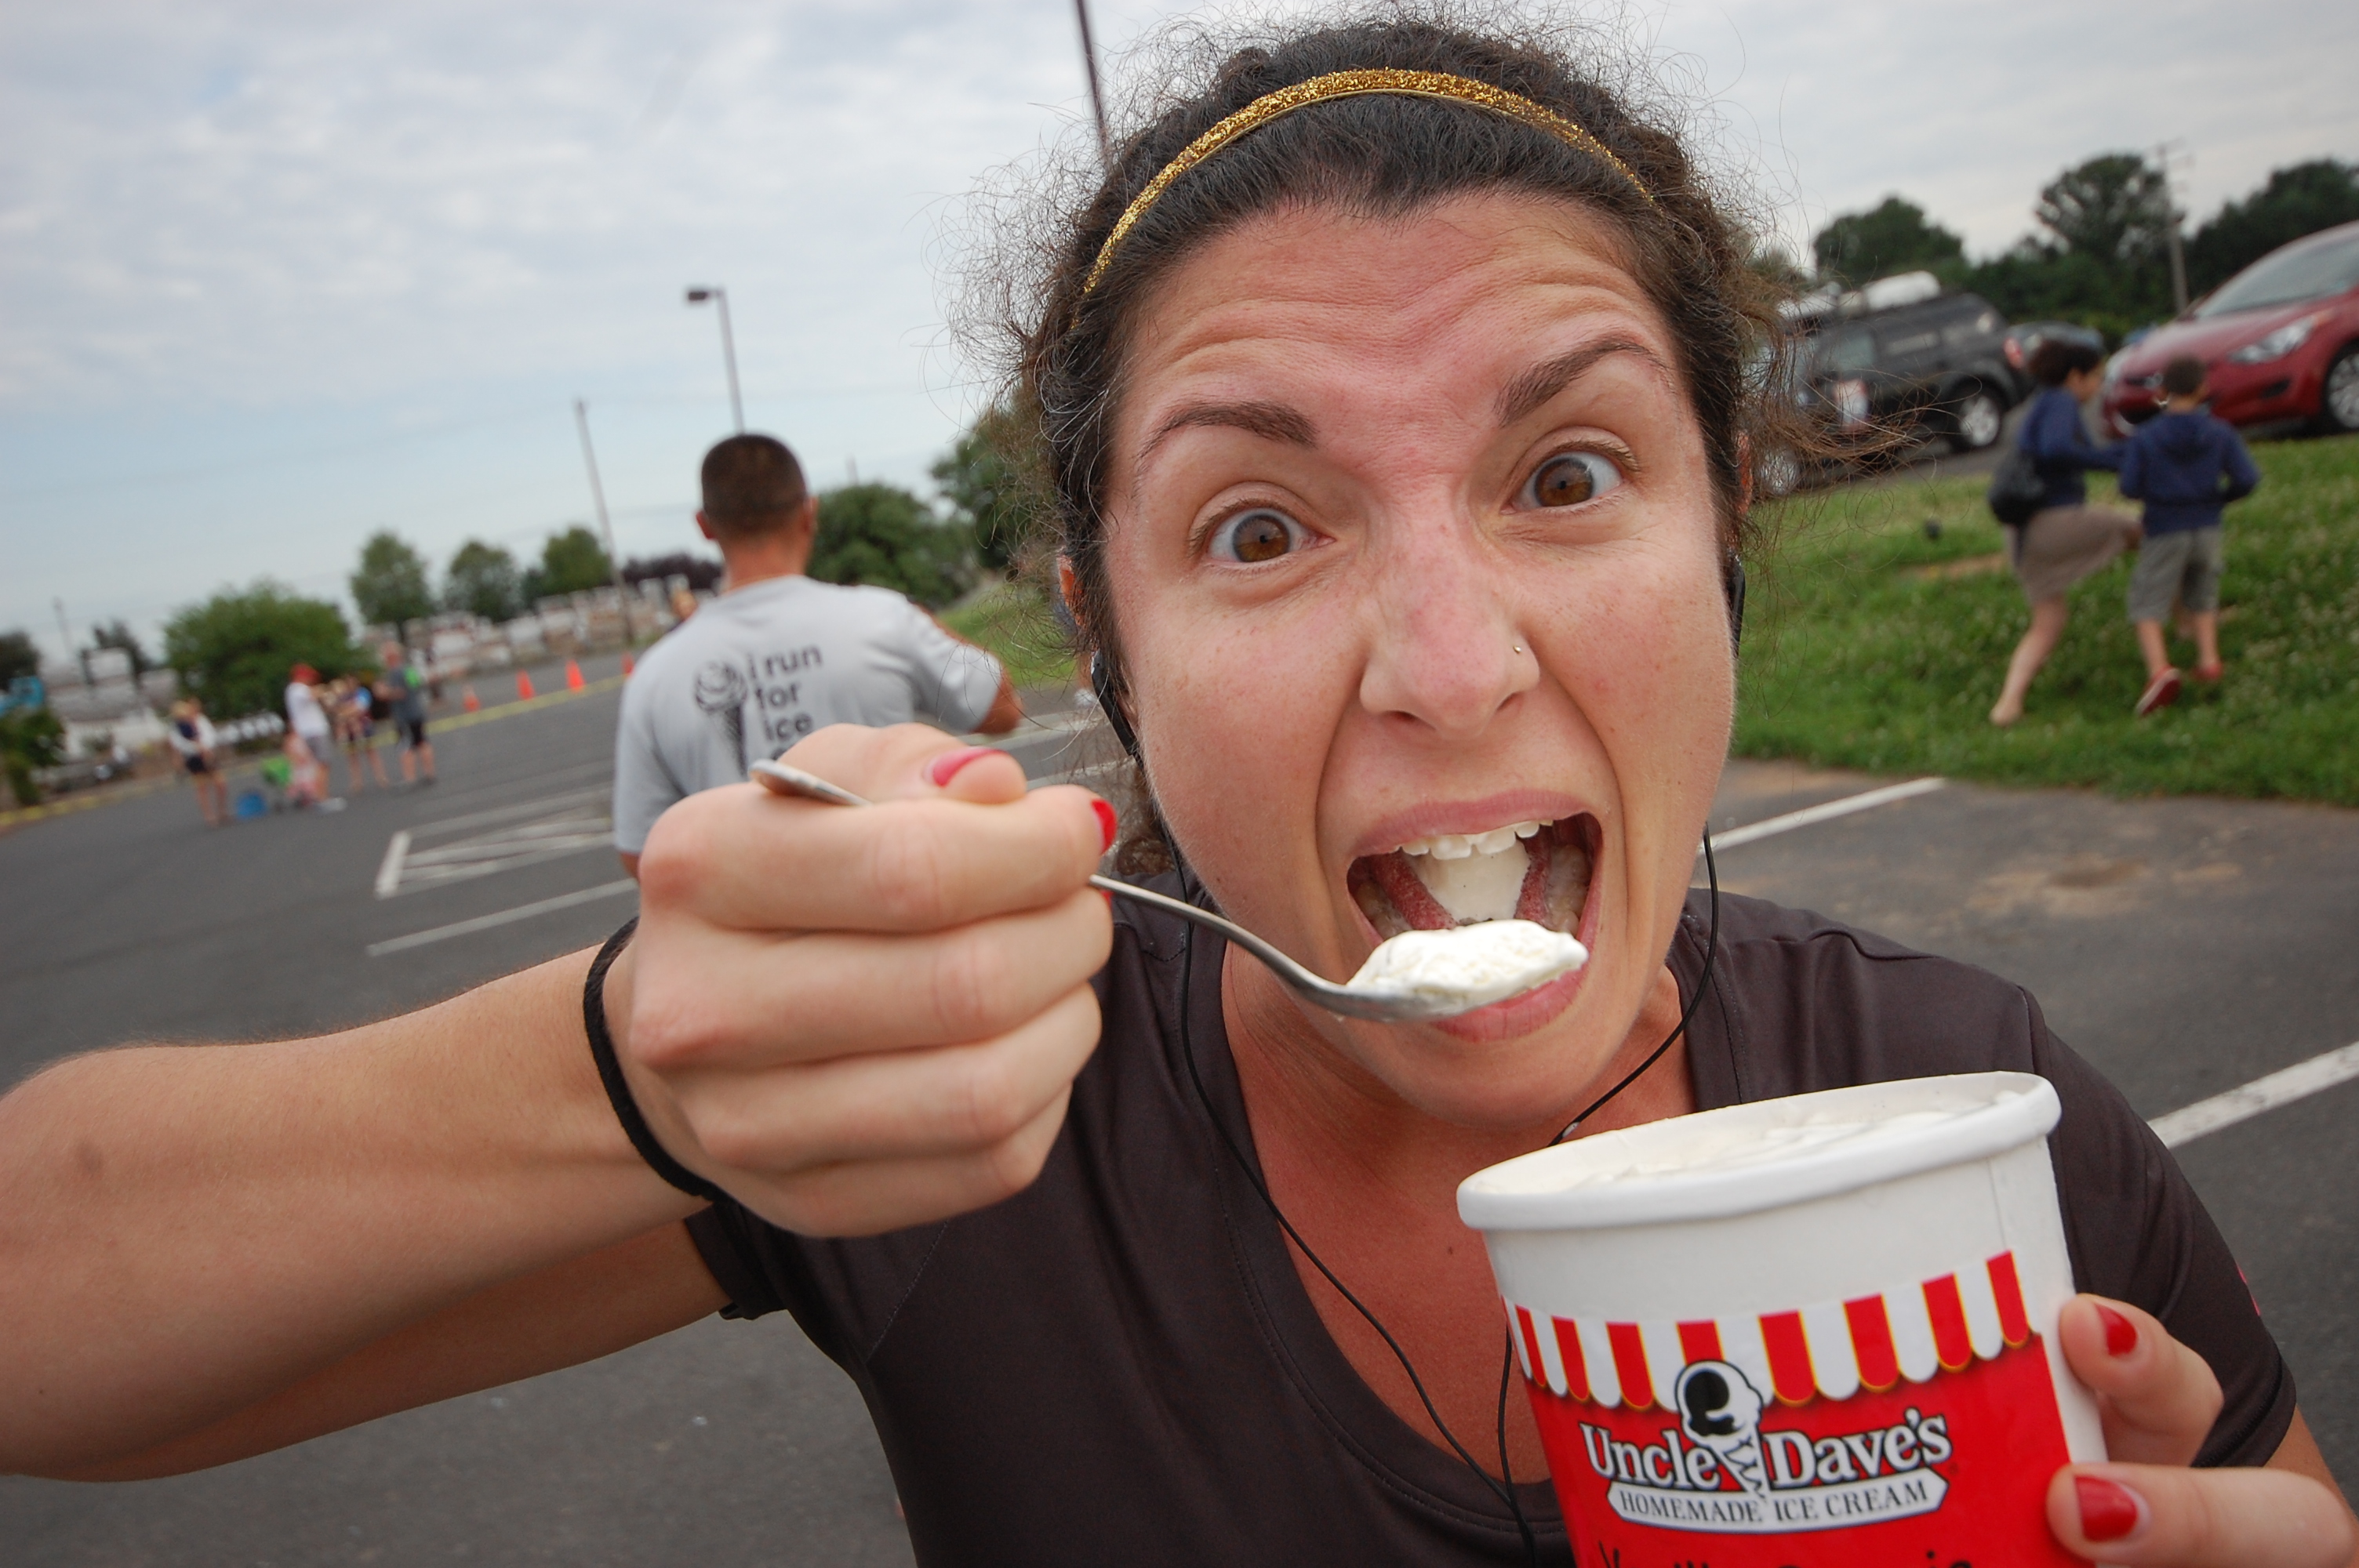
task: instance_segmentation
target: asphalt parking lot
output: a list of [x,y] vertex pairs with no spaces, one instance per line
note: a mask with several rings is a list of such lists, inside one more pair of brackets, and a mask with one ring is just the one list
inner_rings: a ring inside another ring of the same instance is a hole
[[[635,905],[603,834],[616,694],[610,690],[443,732],[436,787],[363,795],[340,814],[275,816],[207,833],[186,791],[170,791],[17,828],[0,842],[0,1087],[63,1054],[136,1040],[214,1040],[316,1033],[402,1011],[604,936]],[[754,1325],[711,1321],[591,1366],[436,1406],[203,1475],[114,1487],[0,1479],[0,1556],[27,1565],[520,1563],[887,1563],[909,1560],[885,1465],[851,1386],[780,1315]],[[2359,813],[2200,800],[2144,802],[1951,786],[1730,848],[1719,857],[1723,887],[1810,907],[1996,970],[2032,987],[2059,1033],[2120,1083],[2142,1113],[2158,1116],[2359,1039]],[[2359,1288],[2359,1147],[2343,1119],[2359,1112],[2359,1083],[2346,1083],[2202,1138],[2180,1150],[2293,1362],[2309,1417],[2340,1472],[2359,1475],[2359,1360],[2344,1331]],[[1712,820],[1724,832],[1890,782],[1742,762],[1732,767]],[[1017,749],[1036,776],[1106,761],[1103,737],[1063,728],[1033,732]]]

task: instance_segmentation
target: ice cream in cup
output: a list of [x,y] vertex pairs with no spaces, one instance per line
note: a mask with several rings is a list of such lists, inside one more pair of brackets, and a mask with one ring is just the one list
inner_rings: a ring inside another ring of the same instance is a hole
[[1578,1561],[1776,1568],[1783,1564],[2071,1563],[2045,1524],[2044,1495],[2058,1465],[2105,1457],[2096,1406],[2063,1363],[2056,1316],[2073,1287],[2045,1137],[2060,1115],[2053,1087],[2032,1074],[1990,1073],[1870,1085],[1710,1110],[1560,1144],[1476,1173],[1458,1190],[1461,1217],[1483,1232]]

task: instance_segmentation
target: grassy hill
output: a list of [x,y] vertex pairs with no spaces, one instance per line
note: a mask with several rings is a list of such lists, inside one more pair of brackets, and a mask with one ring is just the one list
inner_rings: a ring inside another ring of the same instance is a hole
[[[2262,489],[2228,511],[2222,641],[2228,678],[2216,688],[2190,686],[2178,707],[2144,721],[2130,716],[2145,677],[2125,608],[2129,557],[2076,588],[2064,642],[2033,687],[2022,722],[2001,731],[1985,719],[2028,611],[2002,557],[2003,536],[1982,503],[1983,480],[1888,481],[1780,502],[1764,516],[1779,539],[1753,578],[1735,752],[1891,773],[1930,773],[2018,784],[2097,785],[2121,794],[2193,793],[2304,798],[2359,806],[2359,437],[2257,444]],[[2090,486],[2093,503],[2121,504],[2102,474]],[[2175,657],[2186,668],[2192,650],[2175,642]]]

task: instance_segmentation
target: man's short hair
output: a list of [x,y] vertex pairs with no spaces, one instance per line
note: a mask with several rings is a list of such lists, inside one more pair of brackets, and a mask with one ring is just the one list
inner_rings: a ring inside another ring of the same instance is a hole
[[2033,377],[2045,386],[2060,386],[2071,374],[2089,372],[2103,362],[2098,350],[2086,342],[2060,338],[2049,338],[2041,342],[2034,353],[2030,365]]
[[2194,356],[2183,355],[2172,359],[2162,372],[2161,385],[2164,392],[2173,398],[2191,395],[2202,388],[2206,380],[2206,366],[2202,360]]
[[702,513],[716,533],[740,536],[769,532],[785,525],[807,499],[808,492],[800,464],[787,446],[769,436],[748,434],[728,438],[709,449],[701,467]]

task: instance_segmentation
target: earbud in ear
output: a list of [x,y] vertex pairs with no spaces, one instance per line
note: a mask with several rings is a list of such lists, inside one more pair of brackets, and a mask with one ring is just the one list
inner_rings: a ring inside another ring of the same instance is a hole
[[1723,586],[1730,614],[1733,653],[1740,655],[1746,597],[1746,578],[1744,564],[1740,555],[1733,549],[1726,555],[1723,574]]
[[1100,708],[1125,752],[1135,762],[1143,761],[1138,744],[1123,708],[1106,659],[1102,652],[1093,654],[1090,670],[1092,688],[1098,699]]

